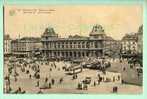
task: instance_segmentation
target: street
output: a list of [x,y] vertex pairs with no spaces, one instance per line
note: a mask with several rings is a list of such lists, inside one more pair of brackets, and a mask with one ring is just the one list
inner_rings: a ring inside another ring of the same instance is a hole
[[[121,84],[120,83],[106,82],[102,82],[98,85],[95,85],[94,87],[94,82],[97,78],[97,73],[101,71],[89,69],[83,69],[83,71],[76,76],[78,76],[77,79],[73,79],[73,76],[71,75],[67,75],[63,69],[61,68],[66,65],[70,65],[70,63],[69,62],[65,62],[61,61],[59,62],[55,62],[55,63],[57,67],[55,68],[50,64],[54,62],[50,62],[47,66],[46,64],[40,65],[39,64],[40,72],[39,87],[36,87],[36,86],[38,79],[33,78],[29,78],[29,74],[26,74],[24,71],[23,73],[19,67],[16,68],[16,70],[19,75],[17,78],[17,80],[16,82],[13,76],[10,77],[11,85],[10,85],[13,91],[17,90],[20,87],[28,93],[38,93],[39,91],[43,92],[41,93],[87,93],[85,94],[94,93],[112,93],[113,91],[113,87],[116,86],[118,87],[118,92],[116,93],[121,93],[121,94],[125,93],[132,94],[136,94],[142,93],[142,86],[138,86],[141,84],[142,84],[142,77],[141,75],[138,79],[137,74],[137,73],[135,69],[130,69],[128,64],[126,63],[128,62],[123,61],[123,63],[119,63],[118,61],[114,62],[112,62],[111,67],[107,69],[107,71],[111,71],[116,72],[116,71],[122,74],[122,81],[123,79],[125,83]],[[91,77],[92,79],[91,84],[88,85],[88,90],[79,90],[77,89],[78,83],[85,79],[85,77]],[[54,85],[52,85],[50,89],[42,89],[40,90],[40,86],[41,87],[44,86],[45,77],[46,79],[47,77],[50,83],[53,78],[54,80]],[[63,78],[63,82],[61,84],[60,82],[60,78]],[[5,73],[7,70],[7,65],[5,65]],[[126,67],[126,70],[124,71],[123,72],[123,67]],[[33,70],[32,72],[29,68],[30,74],[31,72],[33,76]],[[129,84],[129,83],[133,83],[134,84]]]

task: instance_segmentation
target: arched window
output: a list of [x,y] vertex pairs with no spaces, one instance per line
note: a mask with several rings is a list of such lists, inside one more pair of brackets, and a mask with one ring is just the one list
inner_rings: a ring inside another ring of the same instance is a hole
[[83,40],[82,44],[82,48],[85,48],[85,42]]

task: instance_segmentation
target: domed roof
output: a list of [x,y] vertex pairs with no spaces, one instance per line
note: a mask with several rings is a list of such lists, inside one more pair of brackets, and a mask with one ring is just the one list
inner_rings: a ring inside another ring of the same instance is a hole
[[104,30],[102,26],[97,24],[95,25],[94,25],[91,32],[90,31],[90,35],[91,35],[104,34]]
[[45,29],[45,33],[51,34],[55,34],[55,32],[53,28],[51,27],[49,27]]
[[57,36],[57,35],[52,27],[47,27],[44,32],[43,35],[46,36]]

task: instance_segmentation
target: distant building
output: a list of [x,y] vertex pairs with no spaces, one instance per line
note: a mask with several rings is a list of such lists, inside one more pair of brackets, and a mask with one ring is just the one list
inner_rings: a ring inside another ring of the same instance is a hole
[[6,56],[11,54],[11,42],[12,40],[9,35],[4,35],[4,55]]
[[28,37],[24,37],[24,38],[13,40],[12,41],[11,46],[12,44],[12,49],[13,55],[17,56],[18,57],[31,57],[35,52],[36,51],[41,49],[41,43],[40,38]]
[[47,57],[45,58],[50,58],[54,57],[59,58],[75,58],[92,57],[100,57],[104,55],[103,50],[104,52],[104,37],[105,35],[103,27],[100,25],[97,25],[93,26],[92,30],[89,35],[89,37],[84,37],[76,35],[74,36],[70,36],[67,38],[61,38],[57,36],[59,35],[55,33],[54,29],[50,27],[46,28],[44,33],[43,34],[41,38],[41,41],[43,45],[43,56]]
[[143,26],[142,24],[139,28],[138,32],[137,36],[138,34],[138,42],[137,40],[138,46],[138,53],[142,54],[143,52]]
[[122,54],[136,54],[137,52],[138,47],[137,46],[137,34],[135,33],[129,33],[131,34],[127,34],[122,38],[121,43],[121,50]]
[[116,40],[115,41],[112,37],[108,36],[105,36],[105,50],[104,48],[105,55],[107,55],[111,57],[117,57],[119,55],[120,51],[121,45],[120,41]]

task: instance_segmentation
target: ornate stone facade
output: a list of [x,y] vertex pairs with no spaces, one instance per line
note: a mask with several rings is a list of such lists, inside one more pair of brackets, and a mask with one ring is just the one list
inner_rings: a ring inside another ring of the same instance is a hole
[[105,35],[103,27],[100,25],[95,25],[90,33],[89,37],[84,37],[76,35],[75,36],[71,36],[67,38],[59,38],[57,34],[55,32],[53,28],[46,28],[44,33],[43,34],[41,38],[41,41],[43,46],[42,53],[43,51],[43,56],[47,58],[70,58],[74,59],[76,58],[93,57],[99,57],[103,56],[104,46],[104,35]]
[[123,54],[136,54],[138,49],[137,44],[137,34],[135,33],[128,33],[130,34],[126,34],[122,39],[121,43],[122,45],[121,46],[121,50]]
[[31,57],[34,51],[39,50],[40,50],[40,49],[42,46],[40,40],[40,38],[28,37],[22,37],[24,38],[13,40],[12,40],[11,44],[12,48],[11,48],[13,55],[14,55],[18,57]]
[[4,55],[7,55],[11,54],[11,42],[12,40],[9,35],[4,35]]

